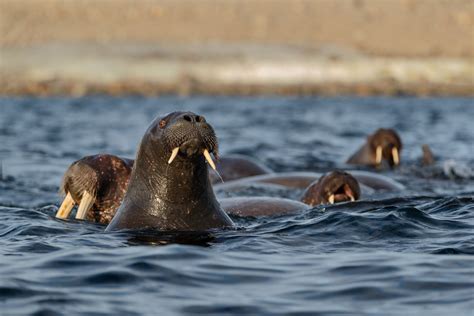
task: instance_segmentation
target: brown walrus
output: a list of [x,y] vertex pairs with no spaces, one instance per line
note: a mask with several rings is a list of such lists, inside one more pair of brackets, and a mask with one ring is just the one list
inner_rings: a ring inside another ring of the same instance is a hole
[[[220,191],[230,191],[247,186],[253,183],[263,183],[276,185],[298,189],[304,189],[322,177],[320,173],[302,171],[304,172],[287,172],[267,174],[244,178],[224,183],[218,183],[213,186]],[[388,177],[371,172],[358,170],[349,170],[348,173],[358,180],[361,186],[370,189],[376,190],[397,191],[405,189],[405,187],[400,183]]]
[[[75,218],[105,224],[109,223],[120,205],[126,192],[134,162],[134,160],[107,154],[100,154],[92,156],[86,156],[72,163],[65,172],[60,188],[65,198],[55,217],[63,219],[68,218],[75,204],[79,205]],[[217,170],[210,170],[210,182],[220,181],[216,174],[222,175],[223,180],[234,180],[243,177],[271,172],[271,170],[255,161],[244,156],[234,155],[221,157],[215,165]]]
[[[65,174],[62,187],[67,195],[56,216],[63,218],[69,213],[76,202],[80,202],[79,213],[86,218],[97,222],[106,223],[115,211],[115,215],[106,230],[151,228],[161,230],[196,231],[233,226],[233,222],[224,211],[215,197],[210,181],[206,162],[215,169],[211,154],[218,155],[218,146],[216,137],[212,128],[203,117],[190,112],[175,112],[154,121],[143,136],[127,185],[127,174],[130,170],[132,163],[113,156],[102,155],[87,157],[73,164]],[[268,198],[267,205],[270,209],[277,205],[283,209],[289,205],[293,210],[300,209],[304,204],[289,200]],[[243,200],[238,204],[233,203],[232,210],[238,208],[242,214],[252,213],[252,202]],[[114,189],[113,182],[115,177],[121,177],[123,182]],[[114,209],[118,205],[125,186],[127,190],[118,210]],[[90,170],[90,165],[95,166],[96,170]],[[228,206],[228,201],[221,202]]]
[[151,228],[161,230],[186,231],[197,231],[234,226],[233,222],[220,206],[215,196],[209,178],[206,160],[211,166],[215,166],[210,154],[218,155],[218,144],[213,128],[206,121],[204,117],[190,112],[174,112],[163,117],[155,119],[145,133],[140,144],[132,171],[129,184],[122,203],[106,230]]
[[101,223],[109,223],[114,215],[120,215],[109,229],[154,227],[163,230],[203,230],[228,226],[232,226],[232,222],[219,205],[214,195],[208,176],[206,161],[215,168],[211,154],[218,155],[217,139],[212,128],[203,117],[190,112],[174,112],[164,117],[155,119],[144,135],[135,161],[108,155],[101,155],[86,157],[72,164],[63,176],[62,189],[66,196],[56,216],[60,218],[66,218],[75,204],[80,203],[76,218],[90,220]]
[[308,205],[301,202],[284,198],[266,197],[235,197],[231,198],[219,199],[221,206],[225,209],[226,213],[243,217],[250,216],[254,217],[282,215],[298,212],[309,208]]
[[[134,161],[110,155],[99,155],[86,157],[72,164],[64,176],[62,188],[66,196],[57,214],[58,218],[66,218],[75,204],[79,204],[76,218],[89,220],[101,223],[109,223],[121,203],[127,188]],[[173,188],[173,184],[162,185],[167,178],[162,176],[163,172],[168,173],[170,169],[169,163],[182,156],[184,150],[191,158],[197,151],[195,143],[203,140],[201,135],[193,129],[189,129],[188,123],[194,127],[202,125],[205,130],[213,130],[203,117],[190,113],[185,114],[179,112],[170,114],[166,119],[156,120],[148,130],[143,139],[140,148],[160,137],[148,135],[175,126],[174,131],[178,138],[192,137],[189,141],[184,141],[182,145],[172,149],[168,165],[157,167],[154,160],[148,159],[144,169],[153,172],[143,172],[142,176],[150,182],[150,175],[155,178],[153,182],[159,187],[166,187]],[[269,170],[261,167],[244,157],[233,157],[220,164],[224,173],[232,173],[232,167],[246,165],[255,173],[267,173],[262,175],[245,178],[244,181],[258,181],[302,188],[306,187],[319,178],[319,174],[306,173],[284,174],[268,174]],[[268,197],[261,206],[262,210],[268,213],[277,214],[290,209],[300,209],[301,205],[294,201],[286,201],[282,199],[271,202]],[[344,200],[339,198],[340,195],[350,192],[350,199],[360,196],[359,190],[352,187],[352,191],[335,192],[333,199],[326,197],[327,199],[316,197],[311,200],[304,200],[309,204],[330,203]],[[331,191],[321,189],[327,187],[331,182],[322,180],[331,178],[326,177],[309,187],[320,187],[320,189],[312,191],[316,195]],[[256,200],[252,199],[252,206],[240,198],[240,215],[245,214],[246,207],[250,209],[255,208]],[[202,153],[211,167],[215,169],[216,167],[210,155],[209,149],[202,149]],[[234,178],[246,174],[245,168],[233,173]],[[217,157],[217,141],[212,133],[212,143],[215,148],[214,153]],[[171,227],[179,228],[178,225],[165,225],[161,224],[157,226],[167,229]],[[167,145],[166,141],[160,140],[160,151]],[[366,178],[373,182],[373,175],[366,176],[362,173],[362,179]],[[171,115],[177,115],[179,122],[172,122]],[[282,206],[280,208],[268,207],[273,204]],[[232,201],[232,211],[238,203]],[[169,132],[164,137],[171,137]],[[256,165],[256,168],[252,169],[252,164]],[[342,188],[349,188],[352,186],[348,185]],[[385,181],[378,181],[384,185]],[[256,214],[254,210],[249,213]],[[200,178],[201,183],[206,183]],[[349,200],[349,194],[345,198]],[[161,151],[160,157],[164,155]],[[230,203],[222,200],[223,203]]]
[[212,183],[226,182],[246,177],[272,173],[272,170],[250,157],[242,155],[237,155],[229,155],[219,158],[216,163],[216,172],[210,171],[210,178]]
[[347,160],[348,164],[364,165],[376,167],[380,167],[385,161],[391,168],[398,166],[400,163],[400,158],[402,147],[402,143],[398,134],[392,129],[383,129],[381,128],[371,135],[368,136],[365,144]]
[[301,201],[309,205],[313,206],[321,204],[332,204],[340,202],[353,201],[359,200],[361,194],[361,190],[357,179],[348,173],[340,170],[336,170],[322,176],[320,179],[312,183],[302,194]]
[[434,155],[431,150],[429,146],[430,145],[424,144],[422,146],[422,157],[421,162],[422,166],[427,166],[434,165],[436,161]]
[[302,194],[300,202],[287,199],[260,197],[240,197],[228,198],[220,200],[221,206],[225,209],[228,214],[243,216],[266,216],[288,214],[303,210],[317,205],[326,204],[332,204],[342,202],[355,201],[360,198],[360,188],[357,180],[348,173],[339,170],[335,170],[326,174],[319,179],[311,183]]
[[[69,193],[76,203],[80,204],[76,219],[83,219],[104,224],[108,224],[120,205],[126,190],[133,160],[127,159],[123,161],[118,157],[110,155],[97,155],[83,158],[69,167],[64,177],[63,184],[63,190]],[[325,175],[316,180],[314,176],[308,175],[296,175],[292,177],[287,174],[274,174],[274,178],[262,179],[263,183],[268,183],[291,186],[297,188],[308,186],[302,196],[300,201],[279,198],[253,197],[228,198],[219,200],[220,204],[227,213],[242,216],[260,216],[284,214],[293,212],[320,204],[330,204],[347,201],[354,201],[360,198],[360,187],[358,181],[348,173],[337,170]],[[87,208],[81,200],[82,195],[94,196],[89,206],[89,213]],[[69,213],[60,217],[61,209],[58,213],[59,218],[67,218]]]
[[128,186],[130,176],[134,161],[133,160],[105,154],[100,154],[92,156],[87,156],[71,164],[65,173],[59,190],[66,196],[55,217],[64,219],[68,217],[74,205],[79,204],[76,216],[77,219],[86,219],[90,221],[104,224],[108,224],[111,220],[122,201]]
[[[65,195],[65,199],[55,217],[63,219],[68,218],[75,204],[79,205],[76,215],[76,219],[86,219],[97,223],[108,224],[123,200],[129,181],[134,161],[135,160],[108,154],[100,154],[84,157],[71,164],[64,174],[60,190]],[[271,173],[270,169],[249,157],[238,155],[230,155],[218,158],[215,171],[210,167],[209,174],[211,182],[230,181],[245,177]]]
[[[103,165],[106,161],[116,161],[122,159],[111,155],[98,155],[93,158],[86,157],[72,164],[65,174],[63,182],[65,192],[69,192],[73,203],[68,203],[67,196],[56,216],[66,219],[75,202],[80,205],[76,217],[78,219],[84,219],[105,224],[109,222],[120,205],[128,182],[123,179],[131,171],[110,174],[112,169]],[[370,192],[371,188],[379,190],[403,190],[402,185],[386,177],[363,171],[351,171],[355,176],[343,171],[334,171],[322,176],[318,173],[304,172],[274,173],[244,178],[226,183],[214,185],[220,190],[230,190],[256,183],[263,183],[300,189],[306,189],[300,201],[312,206],[322,204],[329,204],[346,201],[359,200],[361,193],[361,188],[366,192]],[[258,216],[287,213],[302,209],[300,202],[283,199],[273,201],[269,198],[253,197],[246,202],[245,198],[220,199],[224,209],[228,213],[244,216],[248,211],[249,216]],[[100,181],[94,180],[91,184],[86,181],[88,173],[80,170],[95,169],[93,179],[103,177],[108,179],[116,177],[123,177],[117,186],[111,181]],[[84,216],[87,212],[87,208],[82,206],[83,203],[80,198],[86,192],[94,197],[94,203],[89,205],[92,215]],[[122,165],[126,168],[131,168],[133,160],[125,160]],[[105,183],[106,190],[93,187],[97,183]],[[65,206],[69,206],[68,212],[64,212]],[[97,193],[104,194],[97,197]]]

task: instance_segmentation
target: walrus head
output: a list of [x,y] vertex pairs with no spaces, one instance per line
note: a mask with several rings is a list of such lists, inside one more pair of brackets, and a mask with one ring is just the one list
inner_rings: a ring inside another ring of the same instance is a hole
[[360,187],[358,181],[351,175],[343,171],[335,170],[323,176],[318,180],[312,183],[304,192],[302,196],[301,201],[312,206],[323,204],[331,204],[348,201],[354,201],[360,199]]
[[162,230],[203,230],[228,226],[232,226],[232,222],[219,205],[210,183],[206,162],[215,169],[211,154],[218,157],[218,144],[216,135],[211,125],[207,123],[204,117],[190,112],[173,112],[153,121],[143,137],[138,150],[129,185],[123,202],[107,230],[127,228],[156,228]]
[[159,119],[152,124],[151,131],[152,138],[159,141],[165,149],[169,150],[169,155],[168,164],[172,164],[177,157],[186,158],[201,155],[205,158],[211,167],[215,170],[215,165],[210,154],[218,158],[218,145],[217,138],[213,129],[206,121],[204,117],[190,112],[174,112]]
[[386,129],[380,128],[373,134],[368,137],[368,144],[371,150],[375,157],[375,165],[378,166],[382,164],[382,161],[386,161],[392,168],[398,166],[400,163],[400,155],[402,147],[401,139],[397,133],[392,129]]

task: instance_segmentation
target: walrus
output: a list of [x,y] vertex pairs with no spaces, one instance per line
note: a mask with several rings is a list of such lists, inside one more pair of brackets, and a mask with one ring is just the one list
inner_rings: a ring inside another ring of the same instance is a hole
[[[115,156],[102,154],[102,155],[89,156],[75,162],[70,166],[65,174],[62,187],[63,191],[68,192],[74,200],[78,201],[79,207],[76,218],[104,224],[108,224],[120,205],[127,187],[128,179],[126,175],[130,173],[133,160],[120,158]],[[359,200],[361,194],[358,181],[348,173],[337,170],[326,174],[317,180],[309,184],[299,201],[281,198],[257,197],[237,197],[220,199],[219,203],[227,214],[242,216],[265,216],[287,214],[306,209],[310,207],[322,204],[331,204],[342,202]],[[82,195],[92,196],[92,206],[83,206]],[[68,213],[58,217],[67,219]],[[115,188],[113,180],[118,181]],[[81,179],[82,174],[88,177]],[[109,167],[107,163],[113,164]]]
[[[136,161],[131,160],[109,155],[90,156],[73,163],[64,176],[62,188],[66,196],[56,216],[65,219],[76,202],[79,206],[76,218],[90,220],[102,223],[108,223],[119,206],[122,213],[119,213],[121,220],[113,220],[109,229],[153,227],[166,230],[206,229],[212,227],[220,227],[232,225],[230,219],[222,215],[222,210],[218,205],[210,185],[208,172],[194,166],[205,166],[205,159],[212,168],[217,169],[209,153],[218,156],[217,140],[211,126],[205,122],[204,118],[189,112],[175,112],[164,118],[155,120],[145,134],[140,145]],[[266,174],[259,177],[267,177],[267,182],[288,183],[295,187],[309,184],[321,175],[297,176],[292,179],[288,175]],[[183,211],[192,213],[198,207],[203,207],[205,203],[209,204],[208,220],[201,214],[193,221],[194,225],[182,224],[188,222],[179,220]],[[272,213],[279,213],[279,209],[301,209],[301,205],[292,201],[270,201],[269,197],[262,205],[278,204],[282,208],[274,208]],[[191,193],[179,196],[177,187],[184,187],[190,184],[197,184],[201,195],[195,196],[192,189],[185,187]],[[240,200],[240,214],[245,214],[246,208],[251,209],[249,202]],[[183,166],[193,177],[186,177],[181,169],[175,167]],[[174,217],[169,213],[175,207],[179,208]],[[165,163],[166,149],[170,154],[170,158]],[[113,184],[119,177],[121,182],[114,188]],[[191,203],[190,207],[178,207],[182,204]],[[168,209],[169,201],[175,201]],[[120,204],[126,190],[125,200]],[[234,199],[232,209],[237,204]],[[254,198],[252,207],[256,206]],[[172,191],[176,195],[171,198]],[[137,183],[131,188],[131,183]],[[91,215],[87,212],[92,209]]]
[[360,185],[356,178],[349,173],[340,170],[336,170],[326,174],[308,186],[302,194],[301,201],[306,204],[313,206],[321,204],[332,204],[341,202],[354,201],[359,200],[361,193]]
[[[254,198],[224,199],[219,204],[212,189],[205,161],[215,170],[215,165],[210,154],[218,155],[217,139],[213,130],[203,117],[189,112],[175,112],[153,122],[146,132],[140,144],[125,197],[121,205],[106,230],[154,228],[161,230],[186,231],[206,230],[214,228],[223,228],[233,226],[233,222],[224,211],[245,216],[274,215],[297,211],[307,208],[307,204],[286,199],[270,198]],[[343,185],[343,193],[334,192],[343,201],[342,195],[346,195],[352,200],[359,197],[358,191]],[[314,184],[319,187],[324,181]],[[337,190],[337,184],[333,188]]]
[[221,206],[225,209],[226,213],[243,217],[253,216],[252,217],[270,216],[290,214],[308,209],[310,206],[299,201],[283,198],[267,197],[234,197],[232,198],[226,198],[219,200]]
[[273,171],[264,165],[252,158],[247,156],[233,154],[235,155],[229,155],[219,158],[216,163],[216,172],[210,171],[210,175],[211,183],[225,182],[247,177],[259,175],[272,173]]
[[220,206],[214,194],[209,178],[206,161],[215,169],[211,154],[218,156],[218,144],[216,135],[211,125],[207,123],[204,117],[190,112],[174,112],[165,116],[155,119],[145,133],[140,143],[126,193],[122,202],[106,231],[122,229],[137,229],[150,228],[165,231],[202,231],[217,228],[233,227],[233,222]]
[[421,162],[422,166],[427,166],[434,165],[436,161],[434,155],[431,150],[429,146],[430,145],[424,144],[422,146],[422,155]]
[[[313,206],[321,204],[331,204],[341,202],[359,200],[361,192],[370,193],[374,190],[403,190],[403,185],[384,176],[364,171],[356,171],[346,172],[337,170],[324,175],[310,172],[292,172],[267,174],[239,179],[222,184],[221,183],[213,185],[220,191],[230,191],[256,183],[260,183],[305,190],[299,201],[284,199],[273,201],[269,198],[254,197],[247,201],[243,198],[220,199],[221,204],[226,212],[230,214],[256,216],[283,214],[303,209],[301,203]],[[73,163],[68,169],[64,176],[63,183],[63,191],[70,194],[73,203],[68,203],[68,196],[63,202],[57,214],[58,218],[67,218],[75,202],[80,205],[75,219],[82,219],[105,224],[109,223],[122,201],[133,162],[133,160],[116,157],[111,155],[99,155],[84,158]],[[119,161],[124,159],[122,166],[130,169],[126,172],[110,172],[115,169],[103,166],[109,161]],[[93,197],[93,202],[84,207],[80,197],[87,194]],[[118,179],[119,183],[115,188],[118,192],[114,192],[114,182],[101,180],[100,177]],[[106,189],[95,187],[97,183],[106,185]],[[90,169],[94,170],[93,177],[89,177]],[[86,217],[88,210],[93,214]],[[66,205],[68,213],[63,213]],[[79,172],[86,169],[88,172]]]
[[97,154],[99,155],[87,156],[72,163],[68,168],[65,173],[60,187],[60,191],[65,197],[56,215],[57,218],[66,219],[70,214],[75,204],[79,205],[76,215],[76,219],[85,219],[97,223],[108,224],[111,220],[122,201],[127,189],[134,160],[128,159],[106,154]]
[[[322,175],[318,173],[306,171],[302,171],[298,172],[287,172],[267,174],[244,178],[224,183],[217,183],[213,186],[221,191],[230,191],[236,188],[247,186],[253,183],[264,183],[278,185],[298,189],[304,189],[311,185],[311,183],[320,179]],[[359,170],[348,170],[347,172],[355,178],[363,188],[366,187],[374,190],[399,191],[406,189],[404,185],[386,176],[385,176],[371,172]]]
[[335,170],[324,175],[320,178],[309,185],[303,193],[299,201],[291,200],[282,198],[254,197],[239,197],[227,198],[220,200],[221,205],[225,210],[229,214],[241,216],[251,216],[255,217],[281,215],[293,213],[307,209],[318,205],[331,204],[354,201],[359,200],[361,193],[359,183],[353,176],[346,172],[339,170]]
[[[56,215],[56,218],[67,219],[75,205],[79,205],[75,218],[105,224],[109,223],[120,205],[126,192],[134,162],[134,160],[109,154],[100,154],[84,157],[72,163],[66,170],[59,190],[65,198]],[[249,157],[238,155],[229,155],[218,159],[215,165],[216,171],[209,166],[209,175],[211,183],[223,181],[230,181],[249,176],[272,173],[270,169]]]
[[400,156],[402,148],[402,144],[401,139],[397,133],[397,132],[392,129],[385,129],[381,128],[371,135],[368,136],[365,144],[347,160],[348,164],[364,165],[376,167],[382,166],[383,162],[387,163],[392,168],[397,167],[400,163]]

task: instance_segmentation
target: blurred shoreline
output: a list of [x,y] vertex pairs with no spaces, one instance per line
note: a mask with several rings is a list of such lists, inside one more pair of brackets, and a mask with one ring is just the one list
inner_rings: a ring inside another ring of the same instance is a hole
[[309,94],[332,95],[343,94],[366,95],[474,95],[474,3],[469,0],[414,0],[355,0],[316,0],[236,1],[198,0],[174,1],[154,0],[142,1],[120,0],[114,1],[0,0],[0,95],[40,95],[131,94],[154,95],[167,93],[186,94]]

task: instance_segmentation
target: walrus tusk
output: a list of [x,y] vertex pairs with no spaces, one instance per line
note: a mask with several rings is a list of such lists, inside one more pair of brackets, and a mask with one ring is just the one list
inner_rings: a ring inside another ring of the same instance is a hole
[[178,153],[179,149],[179,147],[177,147],[173,149],[170,157],[168,161],[168,164],[171,164],[172,162],[176,157]]
[[208,150],[206,148],[203,153],[205,157],[206,160],[209,164],[213,170],[216,170],[216,167],[212,159]]
[[381,146],[377,146],[376,151],[376,163],[377,165],[381,163],[382,159],[382,148]]
[[331,194],[328,199],[328,200],[330,204],[334,204],[334,198],[335,198],[334,194]]
[[60,207],[55,216],[56,218],[65,219],[68,217],[71,212],[72,208],[74,207],[75,203],[70,193],[68,192]]
[[399,156],[398,149],[395,147],[392,148],[392,152],[393,160],[395,165],[399,165]]
[[75,218],[83,220],[86,217],[87,213],[92,207],[94,203],[94,197],[91,195],[86,191],[84,191],[82,197],[81,201],[78,208]]
[[349,197],[352,202],[355,201],[355,196],[354,198],[353,192],[347,184],[344,185],[344,190],[345,194]]

